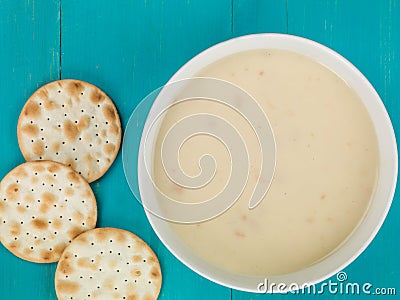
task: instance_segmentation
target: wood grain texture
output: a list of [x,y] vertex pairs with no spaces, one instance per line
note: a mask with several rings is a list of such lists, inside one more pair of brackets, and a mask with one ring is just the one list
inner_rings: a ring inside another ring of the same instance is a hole
[[[58,79],[59,71],[59,1],[26,1],[0,0],[0,101],[1,105],[0,128],[0,135],[4,144],[0,149],[0,178],[4,176],[13,168],[24,161],[18,147],[16,130],[19,113],[28,97],[40,86],[49,81]],[[55,264],[45,265],[39,265],[23,261],[13,255],[0,244],[0,299],[56,299],[53,290],[53,282],[49,279],[54,276]]]
[[[230,1],[205,1],[201,2],[163,1],[118,1],[118,3],[103,1],[100,6],[98,1],[62,1],[62,77],[83,79],[99,86],[113,99],[120,113],[124,128],[133,110],[143,97],[166,82],[177,69],[194,55],[213,44],[230,37],[231,21]],[[194,273],[176,259],[162,244],[152,230],[145,216],[143,208],[135,199],[129,189],[124,177],[120,154],[116,161],[107,174],[92,186],[97,197],[99,210],[99,226],[111,226],[123,228],[132,231],[148,242],[158,256],[162,267],[163,283],[160,299],[230,299],[230,290],[216,285]]]
[[[124,0],[115,1],[97,0],[0,0],[0,101],[3,111],[0,117],[0,134],[5,144],[0,150],[0,176],[4,175],[13,167],[23,161],[17,145],[16,125],[19,112],[26,100],[35,89],[45,83],[60,78],[76,78],[88,81],[101,87],[115,101],[124,127],[132,111],[144,96],[166,82],[171,75],[190,58],[213,44],[239,35],[262,32],[279,32],[300,35],[320,42],[336,50],[356,65],[373,84],[382,98],[392,119],[396,133],[400,132],[400,106],[397,88],[400,83],[400,0],[372,1],[314,0],[200,0],[172,1]],[[191,271],[170,254],[158,239],[148,224],[142,208],[132,195],[124,179],[120,154],[108,174],[91,185],[98,199],[99,213],[99,226],[115,226],[132,231],[148,242],[160,258],[164,280],[160,299],[233,299],[237,300],[266,298],[343,299],[352,297],[326,294],[314,296],[294,295],[255,295],[231,290],[214,284]],[[345,270],[351,282],[371,282],[374,287],[396,287],[399,294],[400,259],[396,252],[399,246],[400,226],[396,218],[400,211],[399,195],[396,195],[392,208],[384,225],[376,238],[364,253]],[[55,265],[38,265],[21,261],[0,245],[0,299],[56,299],[53,282]],[[367,296],[372,299],[380,297]]]

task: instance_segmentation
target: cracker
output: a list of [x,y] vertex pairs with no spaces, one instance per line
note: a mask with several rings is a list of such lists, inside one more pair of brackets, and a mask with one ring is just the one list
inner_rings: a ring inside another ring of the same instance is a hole
[[86,232],[78,236],[65,250],[58,264],[55,277],[55,284],[58,300],[108,299],[135,300],[143,299],[148,300],[157,298],[160,291],[162,279],[160,266],[157,257],[148,245],[133,233],[121,229],[111,228],[98,228]]
[[56,162],[44,161],[28,162],[18,166],[6,175],[0,183],[0,241],[11,252],[22,259],[39,263],[46,263],[58,261],[65,247],[79,234],[95,227],[97,216],[97,210],[95,197],[88,183],[71,168]]
[[88,182],[92,182],[101,177],[109,168],[115,159],[119,150],[121,141],[121,126],[118,113],[111,99],[102,91],[94,85],[78,80],[58,80],[50,83],[38,89],[28,100],[22,110],[18,122],[18,141],[22,154],[27,161],[40,160],[50,160],[60,162],[70,166],[85,178]]

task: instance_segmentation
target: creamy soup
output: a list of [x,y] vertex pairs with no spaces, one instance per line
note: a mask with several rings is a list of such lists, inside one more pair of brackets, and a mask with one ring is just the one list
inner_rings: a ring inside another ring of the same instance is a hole
[[[226,147],[215,138],[204,135],[196,135],[184,143],[179,154],[180,167],[191,177],[200,173],[198,159],[205,153],[211,154],[218,163],[213,180],[201,189],[185,189],[172,182],[163,170],[160,154],[162,141],[169,128],[183,117],[200,112],[218,114],[231,123],[246,140],[250,163],[249,180],[237,203],[223,214],[211,220],[196,224],[171,224],[172,228],[183,242],[197,255],[208,262],[230,272],[252,275],[273,275],[284,274],[300,270],[322,259],[346,240],[364,216],[374,191],[379,164],[377,139],[372,122],[367,111],[358,96],[341,78],[321,64],[307,57],[287,51],[275,50],[253,50],[232,55],[213,63],[201,71],[198,75],[226,80],[243,88],[256,99],[270,121],[276,139],[276,170],[270,189],[259,206],[252,210],[248,210],[248,203],[259,177],[261,156],[256,137],[250,125],[235,111],[218,103],[200,99],[175,106],[169,110],[164,119],[157,140],[154,155],[154,176],[156,184],[170,198],[185,202],[201,202],[211,198],[224,188],[230,173],[230,160]],[[176,153],[171,153],[171,159],[176,158]],[[247,103],[238,103],[239,108]]]

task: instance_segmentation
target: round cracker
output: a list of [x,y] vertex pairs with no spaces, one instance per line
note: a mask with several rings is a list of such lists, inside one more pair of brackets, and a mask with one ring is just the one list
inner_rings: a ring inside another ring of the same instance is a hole
[[11,252],[22,259],[39,263],[46,263],[58,261],[65,247],[79,234],[95,227],[97,218],[97,209],[95,197],[89,185],[84,178],[68,167],[59,163],[47,161],[28,162],[18,166],[6,175],[0,183],[0,241]]
[[60,162],[70,166],[85,178],[88,182],[92,182],[101,177],[109,168],[115,159],[119,150],[121,141],[121,126],[119,116],[115,106],[111,99],[102,91],[94,85],[78,80],[58,80],[50,83],[38,89],[28,100],[22,110],[18,122],[18,141],[22,154],[27,161],[40,160],[48,160]]
[[148,300],[157,298],[160,291],[162,279],[160,266],[157,257],[148,245],[133,233],[121,229],[111,228],[98,228],[86,232],[78,236],[65,250],[58,264],[55,276],[55,284],[58,300],[83,299],[119,299],[123,300],[142,299]]

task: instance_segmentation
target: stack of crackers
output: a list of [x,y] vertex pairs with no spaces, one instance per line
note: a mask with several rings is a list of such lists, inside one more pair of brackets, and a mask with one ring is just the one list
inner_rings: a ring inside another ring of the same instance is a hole
[[97,87],[86,82],[75,80],[59,80],[48,84],[38,89],[28,100],[22,110],[18,122],[18,142],[22,153],[27,162],[16,167],[3,178],[0,184],[0,242],[11,252],[22,259],[37,263],[58,262],[55,278],[56,292],[58,299],[127,299],[157,299],[161,286],[161,271],[157,257],[147,244],[134,234],[117,228],[95,228],[97,219],[97,208],[95,196],[89,184],[103,176],[116,158],[121,144],[121,125],[118,113],[112,100]]

